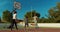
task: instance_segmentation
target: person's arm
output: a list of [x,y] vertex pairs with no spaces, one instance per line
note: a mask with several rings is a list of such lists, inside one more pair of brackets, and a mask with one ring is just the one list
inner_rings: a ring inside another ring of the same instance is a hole
[[38,20],[38,17],[36,17],[36,20]]

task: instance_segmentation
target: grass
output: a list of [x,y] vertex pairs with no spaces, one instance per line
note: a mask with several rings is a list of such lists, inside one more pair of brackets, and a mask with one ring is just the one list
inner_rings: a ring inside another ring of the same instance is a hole
[[[11,24],[9,23],[0,23],[0,30],[9,30],[7,27]],[[19,24],[18,27],[19,29],[23,29],[25,27]],[[60,28],[60,27],[38,27],[41,28],[57,28],[55,29],[59,28]],[[28,27],[28,29],[31,28],[36,28],[34,27]],[[15,29],[15,28],[16,27],[12,28]]]
[[[10,23],[0,23],[0,30],[7,30],[5,29],[9,30],[10,29],[6,28],[10,26]],[[16,26],[20,29],[22,29],[24,27],[21,25]],[[15,29],[15,25],[14,28],[12,29]]]

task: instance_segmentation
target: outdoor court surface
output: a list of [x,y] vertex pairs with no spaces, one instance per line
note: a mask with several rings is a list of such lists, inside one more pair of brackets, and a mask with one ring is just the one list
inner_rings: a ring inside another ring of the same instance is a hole
[[60,28],[22,28],[24,29],[13,30],[11,31],[10,29],[8,30],[0,30],[0,32],[55,32],[60,32]]

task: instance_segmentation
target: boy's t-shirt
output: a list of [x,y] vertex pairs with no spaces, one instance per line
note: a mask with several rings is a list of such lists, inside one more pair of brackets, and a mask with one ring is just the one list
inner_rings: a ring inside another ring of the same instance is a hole
[[35,21],[37,21],[37,16],[34,16],[33,19]]
[[16,19],[16,15],[18,14],[13,14],[13,19]]

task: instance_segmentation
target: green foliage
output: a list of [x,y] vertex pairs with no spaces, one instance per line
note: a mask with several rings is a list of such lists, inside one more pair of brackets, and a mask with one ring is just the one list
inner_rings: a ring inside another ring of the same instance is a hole
[[60,12],[60,2],[58,2],[56,7],[59,9]]
[[38,23],[50,23],[49,19],[47,18],[42,17],[42,18],[39,19]]
[[56,7],[51,8],[48,12],[49,12],[49,15],[47,17],[49,18],[43,18],[45,17],[40,18],[38,22],[41,23],[60,23],[60,3],[57,3]]
[[36,12],[36,14],[39,18],[40,16],[41,15],[34,10],[31,11],[33,12],[28,12],[25,14],[25,18],[27,15],[29,18],[33,17]]
[[50,16],[49,21],[54,22],[52,23],[60,22],[60,2],[59,4],[58,2],[56,7],[53,8],[55,9],[51,9],[49,10],[49,14]]
[[12,13],[11,15],[10,11],[6,10],[3,12],[2,19],[3,17],[3,22],[5,22],[9,21],[9,23],[12,19]]
[[25,14],[25,18],[27,16],[29,20],[29,22],[33,22],[34,21],[30,21],[33,20],[33,17],[36,12],[37,17],[41,17],[39,16],[41,15],[34,10],[31,11],[33,12],[28,12]]

